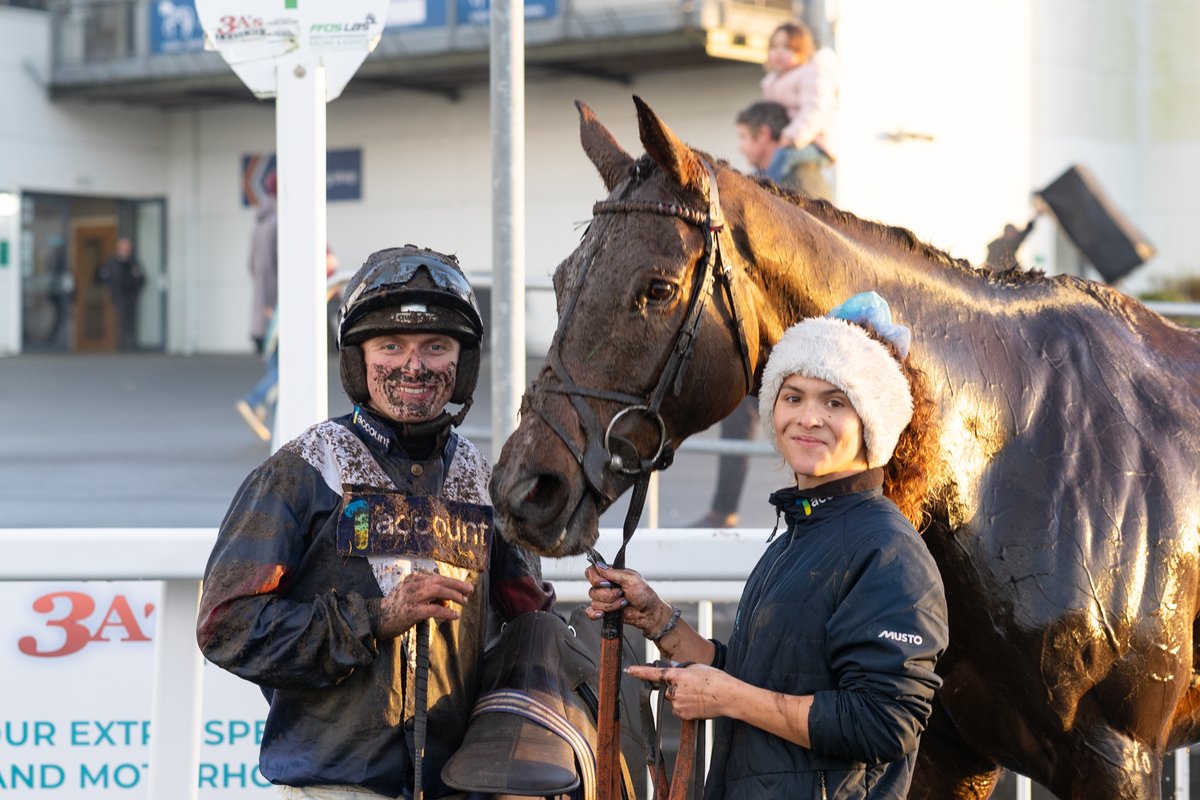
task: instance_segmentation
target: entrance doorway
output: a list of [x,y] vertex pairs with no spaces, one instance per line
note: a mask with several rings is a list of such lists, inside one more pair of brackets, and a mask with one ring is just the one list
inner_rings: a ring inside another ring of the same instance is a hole
[[165,201],[160,199],[136,200],[25,193],[22,198],[22,350],[29,352],[116,352],[120,347],[119,321],[111,289],[97,278],[98,269],[116,253],[118,239],[129,238],[135,258],[146,278],[132,308],[133,335],[126,334],[127,350],[160,351],[165,347],[166,316]]
[[107,224],[72,224],[71,270],[77,288],[73,311],[75,321],[73,350],[77,352],[111,352],[118,349],[117,316],[109,291],[100,277],[100,269],[116,250],[117,228],[115,221]]

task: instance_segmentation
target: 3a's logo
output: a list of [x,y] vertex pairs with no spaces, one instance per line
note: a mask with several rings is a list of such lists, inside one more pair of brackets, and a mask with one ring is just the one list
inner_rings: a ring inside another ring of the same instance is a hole
[[48,617],[45,622],[47,628],[58,628],[63,641],[56,649],[48,639],[59,639],[58,635],[49,634],[41,640],[34,636],[24,636],[18,642],[18,649],[24,655],[36,657],[61,657],[79,652],[90,643],[115,641],[128,642],[150,642],[150,638],[142,629],[153,630],[149,624],[154,608],[154,603],[145,603],[139,616],[124,595],[115,595],[97,622],[91,622],[97,607],[95,600],[86,593],[74,591],[60,591],[38,597],[32,604],[33,611]]

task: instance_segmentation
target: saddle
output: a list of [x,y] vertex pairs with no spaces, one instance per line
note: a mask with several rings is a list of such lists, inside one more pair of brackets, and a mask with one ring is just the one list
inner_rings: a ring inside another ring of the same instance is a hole
[[[465,792],[579,800],[593,800],[596,796],[596,751],[599,678],[597,668],[600,640],[600,623],[587,618],[581,605],[573,611],[570,625],[554,613],[532,612],[520,615],[505,627],[498,642],[486,655],[480,697],[475,705],[463,744],[442,769],[442,779],[448,786]],[[649,715],[649,690],[642,681],[621,681],[622,769],[626,799],[637,798],[628,764],[644,765],[653,728]],[[623,666],[640,662],[628,640],[622,644]]]

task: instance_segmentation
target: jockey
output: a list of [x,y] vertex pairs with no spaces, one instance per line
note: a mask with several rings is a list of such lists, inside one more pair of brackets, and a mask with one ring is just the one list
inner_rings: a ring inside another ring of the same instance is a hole
[[243,482],[224,520],[206,570],[197,634],[207,659],[260,687],[269,704],[261,747],[260,772],[292,798],[454,797],[440,778],[442,766],[462,740],[477,692],[483,647],[498,634],[500,620],[552,607],[554,590],[541,582],[537,558],[508,544],[494,529],[487,486],[491,468],[473,444],[453,430],[469,410],[479,371],[483,323],[473,292],[455,257],[409,245],[373,253],[347,286],[339,316],[340,374],[354,412],[315,425],[270,457]]

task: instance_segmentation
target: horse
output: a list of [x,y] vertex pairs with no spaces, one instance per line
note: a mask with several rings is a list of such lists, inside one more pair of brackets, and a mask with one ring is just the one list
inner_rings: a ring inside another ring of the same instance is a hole
[[684,144],[641,99],[634,98],[644,156],[630,156],[585,105],[578,103],[582,146],[608,189],[579,245],[553,273],[560,319],[545,365],[523,398],[520,424],[503,447],[489,488],[504,535],[549,557],[585,552],[597,538],[598,515],[648,470],[666,466],[680,441],[720,420],[757,388],[769,350],[788,326],[864,290],[877,290],[914,334],[909,360],[926,374],[936,411],[939,462],[931,469],[923,538],[942,571],[949,608],[951,644],[937,668],[945,681],[920,747],[911,798],[987,798],[1006,768],[1029,776],[1063,798],[1158,798],[1164,751],[1196,741],[1200,730],[1200,678],[1196,675],[1200,484],[1200,333],[1181,328],[1111,288],[1074,277],[978,269],[920,241],[908,230],[865,220],[830,204],[790,195]]

